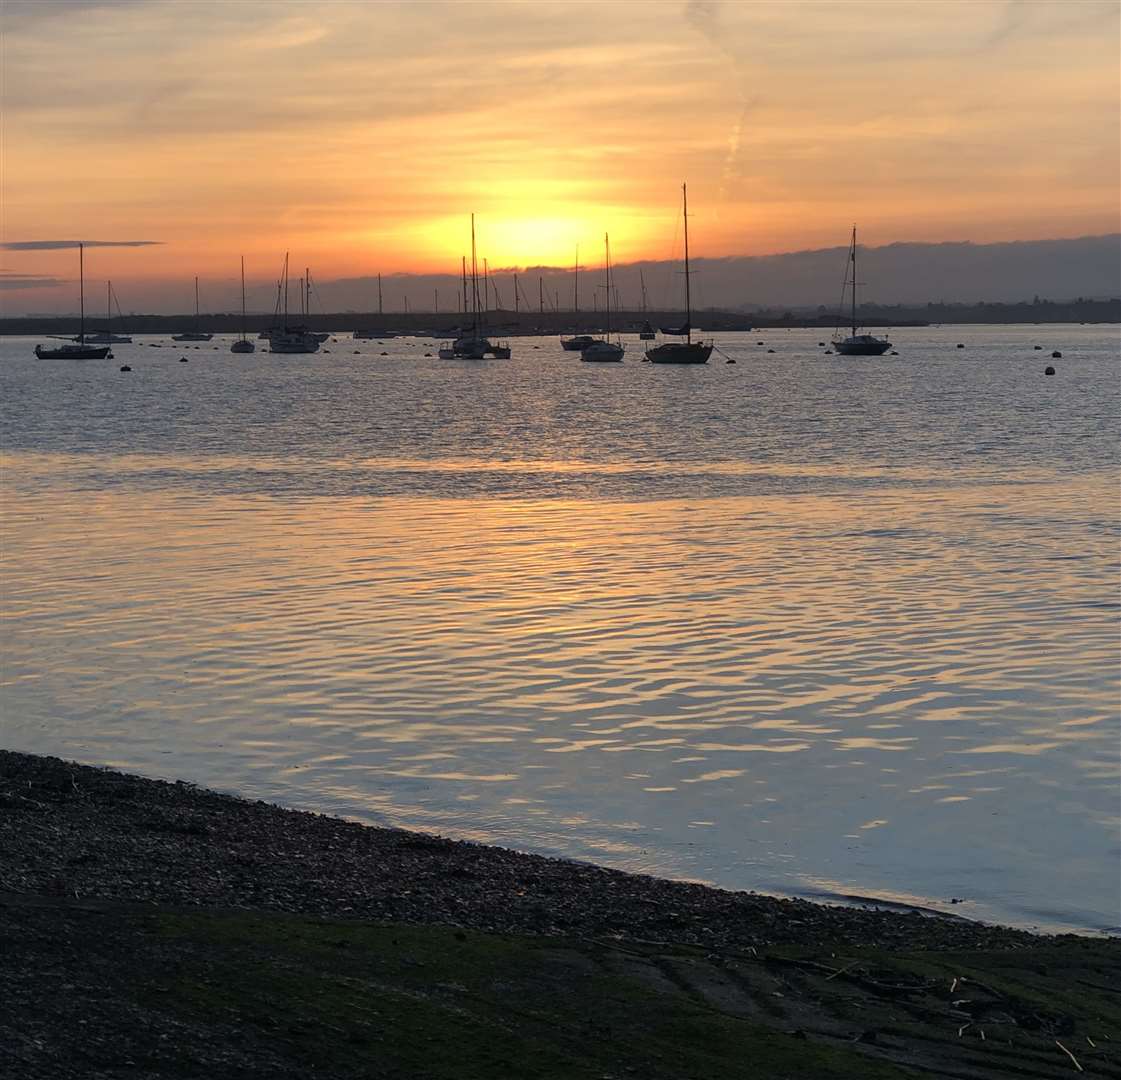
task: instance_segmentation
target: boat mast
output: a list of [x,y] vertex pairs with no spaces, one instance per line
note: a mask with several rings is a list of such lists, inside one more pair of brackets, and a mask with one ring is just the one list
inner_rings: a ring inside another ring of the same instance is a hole
[[379,316],[383,314],[383,305],[382,282],[381,275],[379,272],[377,276],[378,280],[378,308]]
[[287,333],[288,327],[288,302],[289,298],[288,283],[288,273],[289,253],[286,252],[284,263],[283,276],[283,287],[284,301],[283,305],[284,311],[284,329]]
[[539,277],[539,311],[543,316],[544,310],[543,280],[543,279],[540,275]]
[[683,209],[684,231],[684,252],[686,287],[686,339],[687,345],[691,340],[691,303],[690,280],[688,235],[687,192],[686,183],[683,183]]
[[[574,267],[574,295],[573,308],[574,316],[579,314],[578,299],[578,280],[579,258],[579,247],[577,244],[576,249],[576,255]],[[575,318],[573,322],[579,322]]]
[[475,231],[475,218],[473,213],[471,219],[472,276],[472,338],[478,338],[478,315],[479,307],[478,274]]
[[462,291],[463,313],[465,317],[468,310],[468,298],[466,268],[466,257],[465,255],[461,257]]
[[605,284],[606,290],[605,311],[606,329],[605,340],[610,341],[611,285],[609,248],[609,240],[608,235],[605,231]]
[[852,293],[851,297],[852,305],[852,334],[855,338],[857,329],[856,314],[856,292],[857,288],[856,271],[856,227],[854,223],[852,235],[851,265],[852,273]]
[[246,312],[245,295],[244,258],[244,256],[241,256],[241,295],[242,307],[241,336],[242,340],[246,340],[245,327],[245,316]]
[[514,308],[515,315],[518,315],[519,311],[519,303],[518,286],[517,275],[515,272],[513,276],[514,294],[514,299],[515,303]]
[[303,304],[305,321],[310,318],[310,296],[311,288],[310,269],[305,267]]
[[80,324],[79,343],[84,345],[84,246],[80,241],[79,245],[80,261]]
[[111,280],[107,280],[107,310],[106,333],[107,339],[111,337],[111,307],[112,299]]
[[644,315],[647,313],[647,295],[643,272],[640,268],[640,282],[642,297],[642,311]]
[[196,274],[195,279],[195,293],[196,307],[194,325],[194,331],[198,333],[199,319],[199,296],[198,277]]

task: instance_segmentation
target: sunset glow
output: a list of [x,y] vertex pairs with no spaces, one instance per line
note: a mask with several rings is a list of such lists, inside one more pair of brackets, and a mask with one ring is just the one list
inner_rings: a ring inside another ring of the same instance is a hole
[[[156,241],[156,246],[98,252],[96,274],[124,282],[230,278],[242,253],[255,280],[269,281],[286,249],[323,279],[386,272],[453,272],[469,245],[469,214],[477,213],[481,254],[496,266],[571,265],[577,244],[595,266],[607,230],[618,261],[668,258],[674,247],[679,184],[689,181],[697,251],[709,256],[768,253],[834,245],[856,219],[870,242],[1033,239],[1116,232],[1119,177],[1117,7],[1114,3],[718,3],[394,3],[74,0],[4,5],[4,243],[73,238]],[[6,251],[7,274],[72,279],[72,256],[60,251]],[[54,288],[14,288],[8,283],[6,310],[46,309],[55,303]]]

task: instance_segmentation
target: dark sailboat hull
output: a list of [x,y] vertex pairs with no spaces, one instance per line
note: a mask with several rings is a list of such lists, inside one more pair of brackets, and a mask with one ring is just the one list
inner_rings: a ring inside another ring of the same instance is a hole
[[711,344],[695,343],[665,343],[650,349],[646,353],[646,357],[651,363],[660,364],[703,364],[707,363],[713,348]]
[[46,348],[37,345],[34,351],[36,356],[41,359],[105,359],[109,354],[111,349],[107,346],[92,346],[80,344],[74,344],[53,348]]
[[864,341],[858,340],[833,341],[834,350],[838,355],[849,356],[882,356],[891,346],[890,342],[873,339]]

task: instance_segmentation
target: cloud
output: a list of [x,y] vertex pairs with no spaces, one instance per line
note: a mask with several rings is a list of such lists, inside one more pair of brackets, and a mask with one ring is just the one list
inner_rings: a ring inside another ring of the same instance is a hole
[[17,290],[41,288],[50,288],[66,283],[61,279],[55,277],[40,275],[26,275],[6,270],[0,270],[0,291],[7,290]]
[[81,244],[88,248],[99,247],[133,247],[156,246],[163,245],[162,241],[139,240],[117,241],[83,240],[33,240],[0,243],[0,249],[16,251],[51,250],[77,249]]

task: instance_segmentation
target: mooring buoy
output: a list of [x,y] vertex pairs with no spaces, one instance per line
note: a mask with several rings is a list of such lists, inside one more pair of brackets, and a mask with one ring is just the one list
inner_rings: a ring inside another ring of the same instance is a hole
[[1062,352],[1057,350],[1052,352],[1051,356],[1055,359],[1059,359],[1062,358]]
[[132,370],[129,365],[122,365],[119,370],[122,372],[131,372]]
[[1055,373],[1055,368],[1052,366],[1048,366],[1045,370],[1045,375],[1049,376],[1053,376]]
[[960,343],[959,342],[956,346],[957,349],[963,349],[965,348],[964,344]]
[[179,362],[184,363],[185,363],[189,362],[187,357],[181,357]]

